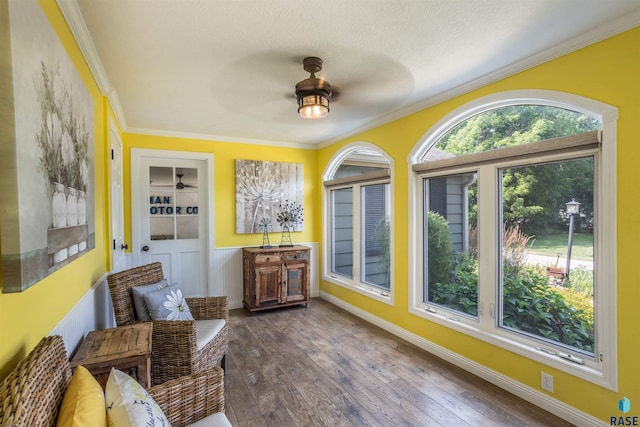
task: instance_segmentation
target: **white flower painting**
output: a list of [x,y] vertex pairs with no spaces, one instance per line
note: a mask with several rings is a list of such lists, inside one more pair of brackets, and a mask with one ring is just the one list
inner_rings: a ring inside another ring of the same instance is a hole
[[[282,231],[282,227],[278,225],[277,218],[281,205],[287,201],[295,201],[302,205],[303,201],[304,183],[303,164],[246,160],[236,160],[236,230],[237,234],[261,233],[260,224],[264,218],[274,225],[274,231]],[[304,223],[300,222],[289,231],[302,231]]]

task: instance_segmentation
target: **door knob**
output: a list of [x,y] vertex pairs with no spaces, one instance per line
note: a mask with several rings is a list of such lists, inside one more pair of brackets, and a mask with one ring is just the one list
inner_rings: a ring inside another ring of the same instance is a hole
[[128,244],[124,243],[126,244],[121,244],[121,249],[124,250],[128,250]]
[[146,245],[142,247],[142,251],[146,252],[149,251],[149,247],[150,246]]

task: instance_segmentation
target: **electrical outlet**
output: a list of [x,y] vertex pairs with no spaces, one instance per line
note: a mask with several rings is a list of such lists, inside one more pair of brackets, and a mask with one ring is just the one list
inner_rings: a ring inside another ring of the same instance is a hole
[[541,388],[553,394],[554,390],[553,376],[544,372],[541,372]]

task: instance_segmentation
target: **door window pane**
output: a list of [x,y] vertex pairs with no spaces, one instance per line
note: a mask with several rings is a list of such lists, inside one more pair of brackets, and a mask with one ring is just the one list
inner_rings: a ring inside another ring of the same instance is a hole
[[478,268],[476,235],[477,217],[477,176],[474,172],[454,175],[442,176],[423,180],[423,186],[426,216],[424,220],[425,237],[424,266],[425,303],[436,304],[477,318],[478,284]]
[[173,171],[173,167],[165,167],[151,166],[149,169],[149,181],[150,189],[149,193],[150,235],[151,240],[173,240],[175,235],[173,217],[175,213]]
[[[594,162],[592,157],[500,169],[501,186],[502,256],[501,326],[510,330],[571,348],[592,355],[594,351],[594,267],[593,263],[594,245],[593,227],[594,223]],[[577,213],[569,212],[567,203],[577,207]]]
[[198,239],[198,226],[199,222],[198,215],[198,205],[197,168],[176,168],[176,176],[177,180],[176,187],[176,219],[177,239]]

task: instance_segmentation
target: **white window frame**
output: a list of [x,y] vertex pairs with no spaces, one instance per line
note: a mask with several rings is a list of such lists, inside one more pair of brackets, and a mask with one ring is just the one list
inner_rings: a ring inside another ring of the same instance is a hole
[[[614,391],[618,390],[616,298],[617,278],[616,262],[616,150],[618,109],[590,99],[566,93],[542,90],[518,90],[498,93],[477,99],[456,109],[438,122],[424,135],[408,156],[409,218],[409,312],[423,318],[492,344]],[[594,283],[597,302],[595,308],[596,327],[595,359],[584,358],[584,364],[578,364],[540,349],[558,351],[561,347],[556,348],[508,331],[498,326],[498,252],[496,248],[499,232],[497,219],[482,212],[495,212],[498,208],[498,192],[492,191],[496,185],[498,168],[533,162],[581,157],[581,153],[573,154],[545,155],[523,161],[502,162],[478,167],[456,168],[429,174],[412,172],[411,166],[421,162],[426,152],[445,134],[459,123],[482,112],[511,105],[540,105],[557,107],[579,112],[602,122],[602,143],[594,158],[596,197],[594,203],[597,219],[594,232],[597,243],[594,254],[596,265]],[[478,320],[451,314],[455,312],[439,306],[436,311],[423,302],[423,210],[422,179],[426,177],[467,172],[478,170],[479,195],[489,196],[478,200],[478,223],[480,263],[479,273]]]
[[[389,305],[394,305],[394,261],[393,188],[393,159],[385,152],[374,144],[363,142],[357,142],[345,146],[335,154],[328,163],[322,176],[323,182],[331,180],[344,160],[353,152],[364,148],[378,152],[387,160],[390,173],[389,179],[374,180],[363,183],[357,183],[323,188],[323,253],[322,276],[323,280],[350,290]],[[362,269],[361,265],[360,254],[362,247],[360,236],[361,230],[362,213],[360,208],[361,202],[361,196],[360,189],[366,185],[381,184],[389,183],[389,190],[386,196],[388,204],[388,210],[390,221],[390,244],[391,248],[390,257],[390,285],[388,291],[374,285],[368,284],[361,280]],[[331,272],[332,248],[332,241],[331,190],[336,190],[341,188],[353,188],[353,199],[354,203],[353,210],[353,248],[354,252],[353,261],[354,270],[352,278]]]

